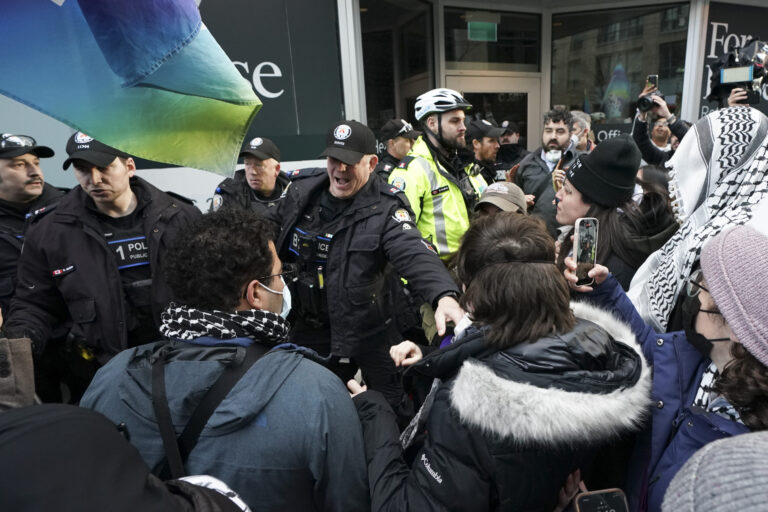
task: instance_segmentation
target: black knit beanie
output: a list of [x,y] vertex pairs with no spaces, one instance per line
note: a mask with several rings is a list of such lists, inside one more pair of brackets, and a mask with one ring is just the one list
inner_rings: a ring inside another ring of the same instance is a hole
[[577,190],[601,206],[606,207],[618,206],[631,198],[634,190],[635,180],[641,162],[641,153],[630,135],[621,135],[604,141],[597,145],[591,153],[582,153],[566,172],[567,178]]

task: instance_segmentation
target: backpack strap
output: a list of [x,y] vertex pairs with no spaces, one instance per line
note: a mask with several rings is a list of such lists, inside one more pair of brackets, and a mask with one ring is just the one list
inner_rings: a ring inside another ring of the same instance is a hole
[[235,360],[227,366],[196,407],[183,431],[177,439],[169,408],[165,388],[165,366],[169,349],[163,347],[152,365],[152,399],[156,418],[165,450],[167,455],[157,468],[156,472],[161,479],[186,477],[185,464],[190,453],[195,446],[204,427],[216,409],[239,380],[250,368],[257,361],[268,352],[269,348],[259,343],[252,343],[246,350],[245,357],[239,365]]

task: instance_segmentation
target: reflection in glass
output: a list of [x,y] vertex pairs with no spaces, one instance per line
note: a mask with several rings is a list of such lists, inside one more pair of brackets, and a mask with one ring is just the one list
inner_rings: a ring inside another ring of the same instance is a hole
[[681,103],[689,6],[685,4],[632,8],[553,15],[552,76],[551,92],[553,105],[564,105],[573,110],[582,110],[592,115],[594,123],[625,124],[632,122],[638,97],[649,74],[659,74],[659,89],[673,110]]

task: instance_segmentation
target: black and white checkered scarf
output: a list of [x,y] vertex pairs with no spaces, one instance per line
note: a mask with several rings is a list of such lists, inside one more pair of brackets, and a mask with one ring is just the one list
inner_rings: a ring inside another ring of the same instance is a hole
[[259,310],[249,310],[233,312],[228,312],[216,310],[206,311],[178,304],[172,302],[161,315],[162,324],[160,328],[161,334],[172,339],[191,340],[199,337],[208,336],[224,340],[245,337],[278,343],[287,341],[289,330],[289,324],[280,316],[272,312]]
[[632,282],[628,295],[643,318],[659,332],[666,331],[668,321],[679,294],[688,278],[704,244],[728,226],[744,224],[750,220],[760,203],[768,197],[768,118],[756,109],[748,107],[731,107],[713,112],[698,121],[688,132],[667,165],[670,170],[670,191],[676,216],[682,226],[663,247],[651,255],[638,270]]

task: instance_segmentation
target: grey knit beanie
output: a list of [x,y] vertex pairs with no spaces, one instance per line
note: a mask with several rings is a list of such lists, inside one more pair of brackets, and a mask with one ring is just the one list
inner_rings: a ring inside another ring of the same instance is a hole
[[748,351],[764,365],[768,367],[768,238],[749,226],[744,225],[731,228],[723,231],[708,242],[701,251],[701,264],[708,287],[716,304],[739,341]]
[[765,511],[768,503],[768,432],[756,432],[719,440],[706,445],[695,453],[680,470],[671,482],[665,494],[662,508],[663,512],[713,511],[722,512],[736,512]]

